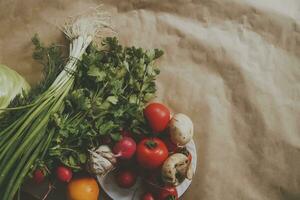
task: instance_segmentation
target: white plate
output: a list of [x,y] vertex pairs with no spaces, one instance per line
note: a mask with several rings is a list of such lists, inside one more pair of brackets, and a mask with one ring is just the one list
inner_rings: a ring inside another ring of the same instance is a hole
[[[138,179],[135,185],[129,189],[124,189],[119,187],[116,183],[115,178],[113,173],[109,173],[108,175],[103,178],[98,177],[98,180],[101,186],[106,193],[114,200],[138,200],[141,195],[144,191],[139,187],[141,183],[141,179]],[[197,156],[196,147],[194,142],[192,139],[186,146],[192,156],[192,165],[194,173],[196,171],[197,161]],[[191,181],[186,179],[180,184],[180,185],[176,187],[178,194],[179,197],[183,195],[186,190],[187,190],[191,183]],[[136,197],[133,199],[133,195],[134,196]]]

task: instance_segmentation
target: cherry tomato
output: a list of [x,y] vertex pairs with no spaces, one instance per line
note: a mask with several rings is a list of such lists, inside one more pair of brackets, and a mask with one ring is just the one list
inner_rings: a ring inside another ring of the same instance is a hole
[[146,118],[148,122],[154,133],[159,133],[166,129],[168,125],[170,118],[170,112],[168,108],[162,104],[158,103],[151,103],[146,107],[144,111],[144,115]]
[[160,200],[178,200],[178,195],[177,191],[175,187],[166,186],[162,188],[161,188],[159,192],[158,197],[157,199]]
[[157,138],[146,138],[141,141],[138,145],[137,150],[137,160],[140,166],[147,169],[155,169],[161,166],[163,163],[168,157],[168,150],[166,146],[163,142],[163,141]]
[[116,177],[117,183],[119,187],[125,188],[129,188],[133,186],[136,182],[136,174],[131,170],[123,170],[119,172]]
[[146,193],[142,196],[142,200],[155,200],[154,195],[152,193],[148,192]]

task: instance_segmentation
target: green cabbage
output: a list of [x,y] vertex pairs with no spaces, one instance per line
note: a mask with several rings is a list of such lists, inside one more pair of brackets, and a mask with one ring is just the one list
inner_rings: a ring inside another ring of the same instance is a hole
[[[0,109],[6,108],[10,103],[18,94],[22,94],[23,91],[28,92],[30,88],[29,84],[25,81],[25,79],[16,72],[13,70],[5,66],[0,64]],[[0,114],[2,111],[4,110],[0,110]]]

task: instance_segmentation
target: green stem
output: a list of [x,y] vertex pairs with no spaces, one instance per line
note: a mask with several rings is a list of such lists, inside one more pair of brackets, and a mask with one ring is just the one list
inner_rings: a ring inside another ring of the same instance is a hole
[[[40,105],[29,110],[26,115],[24,115],[21,119],[17,120],[20,121],[20,127],[16,126],[13,127],[10,132],[13,135],[5,145],[9,148],[15,140],[21,136],[22,134],[26,133],[26,129],[31,125],[30,123],[35,119],[40,119],[36,117],[42,112],[42,111],[51,99],[51,98],[48,99],[40,104]],[[4,149],[3,151],[1,146],[1,148],[0,161],[2,157],[2,156],[6,154],[6,152]],[[8,127],[5,131],[9,129],[11,127]],[[2,147],[2,144],[3,143],[0,143],[1,144]],[[9,134],[8,134],[9,136],[11,135]],[[6,139],[5,137],[4,139]]]
[[[21,157],[21,151],[19,150],[26,149],[28,143],[30,146],[28,150],[27,148],[27,152],[31,152],[32,149],[34,149],[35,145],[33,144],[30,145],[29,142],[32,141],[33,136],[40,136],[37,138],[42,138],[44,134],[41,134],[37,135],[40,131],[45,134],[45,131],[47,124],[52,113],[50,112],[45,112],[46,114],[41,118],[44,120],[40,121],[38,120],[40,123],[35,130],[31,133],[29,138],[20,146],[16,153],[13,157],[9,162],[7,167],[5,167],[3,171],[4,177],[0,178],[4,179],[6,173],[8,173],[8,170],[12,168],[13,162],[15,160],[17,160],[19,153]],[[15,172],[14,173],[14,174],[18,174],[19,170],[21,172],[21,176],[18,177],[17,181],[14,180],[17,178],[17,175],[14,175],[11,180],[9,185],[5,187],[5,197],[8,197],[8,199],[11,199],[20,186],[24,177],[23,172],[24,171],[28,172],[29,171],[28,164],[23,167],[24,161],[25,163],[28,159],[33,161],[35,160],[34,156],[29,154],[22,157],[21,162],[22,163],[19,162]],[[60,95],[58,100],[54,102],[52,102],[52,105],[49,110],[56,111],[60,108],[63,100],[68,90],[72,84],[67,84],[66,89],[62,95]],[[48,145],[49,145],[53,135],[52,134],[49,140],[45,140],[44,141],[47,145],[44,149],[47,149]],[[45,150],[43,151],[36,149],[35,152],[36,150],[39,154],[41,152],[45,152]],[[19,183],[13,188],[12,187],[15,182]],[[36,137],[36,141],[40,141],[37,139]],[[54,134],[54,131],[51,132]],[[0,179],[0,183],[2,182]],[[43,143],[43,141],[42,142],[39,143]]]
[[45,156],[48,150],[51,143],[51,142],[56,130],[55,129],[51,129],[51,131],[49,131],[49,135],[47,143],[47,148],[43,149],[45,150],[43,151],[40,159],[44,159]]
[[33,164],[37,158],[40,152],[46,147],[44,143],[42,141],[30,157],[28,161],[24,167],[23,168],[17,179],[14,184],[15,188],[14,186],[11,191],[6,192],[7,197],[8,196],[7,200],[12,200],[15,194],[20,187],[25,177],[29,172]]
[[59,148],[62,150],[70,151],[74,153],[78,154],[78,152],[72,149],[68,148]]
[[[9,193],[12,189],[13,186],[15,186],[15,183],[19,175],[19,173],[21,173],[23,168],[26,164],[26,163],[30,157],[32,153],[36,147],[41,141],[42,137],[40,136],[37,138],[36,138],[34,142],[33,142],[22,156],[18,163],[18,165],[14,170],[14,171],[13,175],[9,177],[9,181],[5,188],[5,193],[4,197],[6,197],[7,197]],[[5,199],[7,198],[3,198]]]
[[[58,101],[59,107],[55,106],[55,111],[58,110],[61,105],[63,99],[71,87],[72,82],[71,80],[71,84],[68,84],[69,83],[68,81],[65,89],[66,90],[58,90],[61,91],[65,91],[61,94],[57,94],[53,93],[52,95],[49,95],[53,92],[47,92],[43,94],[51,96],[48,99],[35,108],[32,108],[33,112],[31,113],[29,110],[30,116],[27,118],[24,117],[25,121],[23,121],[22,125],[19,129],[10,140],[6,146],[7,147],[3,150],[1,147],[0,161],[4,156],[10,156],[12,155],[7,155],[7,152],[11,145],[16,142],[17,138],[20,142],[20,136],[25,133],[30,132],[30,129],[35,126],[32,125],[32,121],[37,120],[38,122],[37,124],[37,128],[34,128],[33,132],[38,132],[38,127],[40,127],[44,125],[46,125],[38,121],[40,120],[40,119],[47,118],[43,120],[47,123],[49,120],[50,115],[49,110],[52,110],[50,109],[45,109],[45,107],[47,108],[50,104],[55,105],[55,101],[54,102],[52,97],[56,97],[57,96],[59,97]],[[28,137],[30,138],[25,138],[22,140],[27,140],[21,146],[18,150],[22,151],[22,147],[26,145],[35,134],[28,134],[24,136]],[[3,172],[2,170],[0,180],[0,185],[2,180],[1,178],[5,171]],[[42,113],[46,113],[46,115],[44,116],[38,116]],[[17,156],[16,152],[12,158],[17,157]],[[11,164],[13,161],[13,159],[11,159]],[[0,166],[0,171],[2,168],[0,164]],[[29,129],[28,131],[25,129]]]
[[[30,143],[34,137],[35,137],[39,134],[41,134],[40,131],[43,132],[42,129],[46,127],[48,124],[49,119],[51,114],[59,109],[63,100],[64,96],[68,93],[65,91],[69,91],[69,85],[67,85],[66,90],[61,90],[64,91],[64,92],[58,96],[59,98],[56,103],[51,97],[49,101],[45,102],[48,104],[45,109],[45,104],[41,104],[37,110],[39,111],[37,115],[32,115],[29,119],[28,123],[30,126],[27,132],[31,133],[32,134],[27,134],[28,137],[24,139],[22,144],[18,147],[17,151],[10,157],[11,156],[12,155],[5,155],[7,159],[8,156],[10,159],[3,169],[3,166],[0,167],[1,174],[0,179],[0,185],[1,185],[6,175],[18,158]],[[36,119],[33,125],[31,122],[34,121],[34,117]],[[50,111],[53,106],[52,112],[48,112]],[[40,112],[43,114],[39,116]]]
[[145,66],[145,71],[144,72],[142,81],[139,93],[137,97],[137,102],[136,102],[139,106],[141,97],[142,93],[142,89],[145,81],[146,73],[147,75],[148,65]]
[[25,140],[23,140],[23,142],[17,149],[14,153],[13,155],[6,155],[6,159],[8,157],[10,157],[10,160],[4,165],[0,167],[1,174],[0,181],[0,185],[2,185],[4,180],[4,176],[5,178],[9,171],[9,170],[13,168],[13,165],[17,162],[19,158],[24,152],[27,148],[29,146],[30,146],[34,138],[40,134],[43,130],[44,129],[49,118],[49,114],[48,113],[48,117],[46,113],[46,116],[40,116],[42,120],[42,121],[39,120],[34,123],[35,124],[39,124],[35,127],[32,127],[27,131],[31,134],[27,134],[30,136]]
[[34,104],[23,105],[25,106],[12,107],[4,108],[0,108],[0,112],[2,110],[6,111],[19,110],[29,108],[37,104],[38,103],[32,103]]

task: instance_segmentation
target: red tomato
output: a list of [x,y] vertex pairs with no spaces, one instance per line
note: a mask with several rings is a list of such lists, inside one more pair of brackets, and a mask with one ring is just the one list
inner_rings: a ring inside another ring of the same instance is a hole
[[166,186],[162,188],[161,188],[158,195],[158,200],[178,200],[178,195],[177,191],[175,187]]
[[142,200],[155,200],[154,195],[152,193],[148,192],[146,193],[142,196]]
[[158,133],[161,132],[167,128],[170,118],[170,112],[168,108],[162,104],[158,103],[151,103],[146,107],[144,111],[144,115],[148,121],[148,122],[154,133]]
[[125,188],[129,188],[133,186],[136,182],[136,175],[133,171],[129,170],[123,170],[119,172],[116,177],[117,183],[119,187]]
[[166,146],[163,142],[163,141],[157,138],[147,138],[145,139],[144,139],[138,144],[137,149],[137,160],[139,164],[143,167],[147,169],[155,169],[161,166],[163,163],[168,157],[168,150]]

